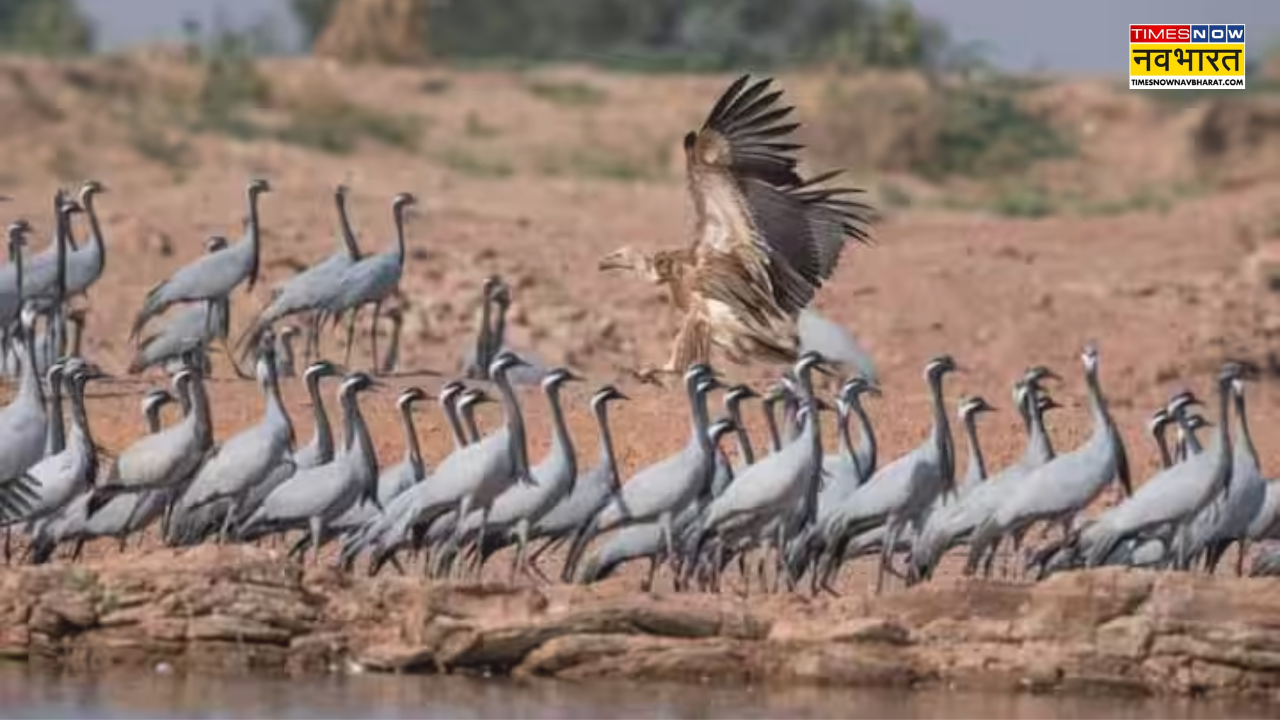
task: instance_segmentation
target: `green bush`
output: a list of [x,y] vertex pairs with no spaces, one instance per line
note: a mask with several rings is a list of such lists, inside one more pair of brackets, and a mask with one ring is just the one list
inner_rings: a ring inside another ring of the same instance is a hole
[[920,158],[913,169],[927,177],[938,178],[953,175],[987,177],[1023,171],[1038,160],[1071,155],[1075,150],[1075,145],[1044,118],[1023,110],[1013,93],[979,86],[967,86],[957,89],[943,89],[938,113],[939,121],[932,151]]
[[0,0],[0,48],[10,51],[46,55],[66,55],[87,53],[93,49],[94,37],[92,26],[73,0]]

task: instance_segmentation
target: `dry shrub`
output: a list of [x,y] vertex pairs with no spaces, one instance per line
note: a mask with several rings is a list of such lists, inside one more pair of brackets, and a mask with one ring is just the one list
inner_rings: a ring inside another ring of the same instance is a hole
[[1280,97],[1255,95],[1244,98],[1227,98],[1210,102],[1205,109],[1201,120],[1194,128],[1191,139],[1193,155],[1202,176],[1213,181],[1231,183],[1246,183],[1280,175]]
[[426,59],[426,17],[427,3],[420,0],[342,0],[334,11],[327,25],[314,44],[313,51],[315,55],[352,63],[373,63],[402,64],[420,62]]

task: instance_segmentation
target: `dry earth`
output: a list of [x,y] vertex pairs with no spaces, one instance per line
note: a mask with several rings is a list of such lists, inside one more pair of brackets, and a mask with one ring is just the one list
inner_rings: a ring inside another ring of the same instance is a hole
[[[279,61],[262,66],[277,99],[320,93],[358,106],[417,118],[421,135],[416,149],[364,141],[353,154],[328,154],[270,140],[237,140],[160,124],[152,100],[189,91],[191,69],[171,55],[61,65],[9,60],[0,65],[0,190],[14,197],[5,214],[32,218],[47,237],[49,198],[55,185],[96,176],[111,188],[100,202],[109,249],[106,276],[92,291],[85,354],[121,375],[128,362],[127,326],[148,287],[200,252],[207,234],[239,234],[243,183],[251,176],[269,177],[275,190],[263,199],[265,283],[235,298],[233,328],[242,329],[274,283],[335,248],[330,192],[338,181],[351,184],[357,227],[365,248],[384,247],[391,239],[389,200],[397,191],[414,191],[423,203],[409,230],[412,248],[403,286],[407,330],[395,387],[419,382],[430,390],[453,373],[474,325],[481,277],[499,271],[515,285],[511,345],[587,372],[592,385],[616,381],[634,398],[614,413],[620,460],[628,472],[679,447],[687,433],[678,393],[632,383],[621,370],[662,361],[676,320],[652,287],[596,272],[595,259],[623,243],[651,249],[685,241],[690,215],[680,174],[678,138],[698,122],[726,78],[612,75],[573,68],[532,72],[354,69],[316,61]],[[875,191],[891,180],[918,199],[908,208],[886,210],[871,247],[852,247],[817,302],[823,312],[854,329],[880,366],[885,395],[870,406],[886,458],[917,444],[929,423],[920,367],[934,354],[952,353],[966,370],[948,383],[948,396],[981,393],[1004,411],[984,421],[983,438],[990,465],[1000,467],[1021,449],[1019,422],[1009,408],[1009,384],[1028,364],[1045,363],[1068,377],[1055,396],[1068,406],[1049,422],[1058,447],[1072,447],[1086,432],[1078,354],[1084,343],[1095,340],[1102,350],[1102,376],[1139,479],[1151,475],[1156,459],[1142,429],[1148,412],[1184,384],[1208,394],[1211,374],[1225,357],[1244,357],[1272,369],[1280,302],[1256,277],[1257,258],[1268,258],[1280,186],[1280,168],[1256,164],[1238,178],[1205,157],[1262,158],[1275,138],[1245,121],[1247,131],[1220,130],[1230,152],[1200,146],[1211,107],[1156,105],[1097,81],[1048,84],[1028,99],[1082,139],[1079,157],[1045,163],[1010,183],[1033,183],[1116,202],[1120,211],[1015,221],[979,209],[953,210],[948,197],[982,198],[983,188],[970,183],[935,185],[908,176],[854,172]],[[164,381],[159,374],[104,383],[95,389],[90,409],[94,432],[105,449],[119,450],[142,431],[136,402],[145,388]],[[1280,390],[1268,371],[1251,392],[1251,410],[1264,472],[1280,465]],[[256,391],[220,366],[212,390],[219,437],[252,421],[261,410]],[[817,75],[783,77],[803,120],[819,123],[831,83],[859,83]],[[372,398],[369,411],[381,458],[392,463],[403,449],[390,393]],[[595,433],[583,403],[591,387],[570,392],[571,424],[584,462],[595,457]],[[437,410],[420,414],[419,430],[428,459],[440,459],[449,443]],[[549,444],[545,407],[527,393],[534,457]],[[285,391],[301,438],[311,431],[300,388],[292,381]],[[1222,581],[1236,597],[1264,600],[1273,584]],[[731,377],[765,381],[772,369],[729,367]],[[1166,201],[1130,202],[1136,189],[1150,187]],[[1107,576],[1119,583],[1150,583],[1148,576]],[[1162,579],[1158,583],[1201,587],[1205,581]],[[860,596],[861,577],[847,579]],[[181,162],[163,153],[180,147]]]

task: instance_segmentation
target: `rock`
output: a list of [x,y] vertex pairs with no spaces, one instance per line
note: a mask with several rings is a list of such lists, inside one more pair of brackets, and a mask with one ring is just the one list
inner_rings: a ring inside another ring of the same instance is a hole
[[830,599],[780,598],[745,605],[739,598],[682,594],[666,596],[618,595],[580,587],[515,588],[500,584],[429,584],[416,577],[365,578],[325,571],[304,575],[296,565],[254,548],[200,548],[188,551],[158,550],[129,562],[88,569],[14,567],[0,569],[0,658],[79,669],[127,666],[230,673],[402,672],[458,669],[571,679],[599,678],[906,687],[935,682],[949,687],[1011,690],[1274,697],[1280,690],[1280,598],[1251,580],[1111,569],[1064,573],[1038,585],[944,581],[882,596]]

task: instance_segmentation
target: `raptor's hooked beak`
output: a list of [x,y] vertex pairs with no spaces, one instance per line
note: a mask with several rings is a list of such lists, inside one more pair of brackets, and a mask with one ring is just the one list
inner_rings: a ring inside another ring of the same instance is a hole
[[626,247],[603,256],[598,263],[598,270],[602,271],[617,270],[632,270],[636,268],[636,259],[633,252]]

